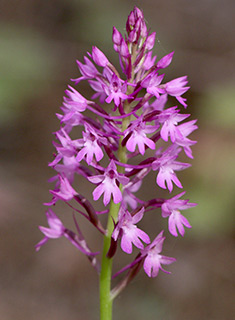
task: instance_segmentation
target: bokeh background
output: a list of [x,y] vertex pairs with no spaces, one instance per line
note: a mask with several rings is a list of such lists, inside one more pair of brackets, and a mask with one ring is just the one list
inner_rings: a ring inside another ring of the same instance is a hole
[[[147,0],[143,1],[121,0],[13,0],[0,0],[0,209],[0,319],[94,320],[99,318],[98,287],[97,276],[84,256],[78,252],[65,240],[52,241],[35,254],[34,245],[43,237],[36,226],[46,224],[43,203],[50,200],[48,179],[54,174],[46,165],[53,158],[52,132],[58,130],[59,124],[54,114],[59,111],[64,91],[71,78],[79,77],[75,59],[83,60],[83,56],[94,44],[101,48],[113,62],[118,60],[112,48],[111,38],[113,24],[123,33],[127,16],[136,4],[143,10],[149,28],[157,33],[156,52],[159,58],[174,50],[175,54],[173,61],[167,72],[169,79],[187,74],[192,88],[187,95],[191,116],[198,119],[199,130],[191,136],[199,142],[194,148],[193,166],[180,175],[188,198],[199,205],[195,208],[188,210],[186,214],[193,226],[183,239],[168,236],[164,254],[178,258],[176,263],[170,266],[171,276],[161,273],[154,279],[150,279],[142,272],[117,299],[114,308],[114,319],[183,320],[230,320],[235,318],[234,299],[234,232],[233,217],[235,206],[235,171],[234,167],[235,151],[234,145],[235,131],[235,74],[234,70],[235,46],[234,38],[235,24],[234,16],[235,4],[234,0]],[[84,225],[85,233],[91,246],[96,247],[101,240],[88,225]],[[155,225],[147,220],[145,227],[157,232],[166,227],[166,220]],[[78,87],[85,96],[87,88],[82,82]],[[63,210],[64,218],[71,224],[71,216]],[[92,189],[83,185],[84,192],[88,194]],[[120,255],[120,261],[127,261],[127,257]],[[147,184],[145,193],[152,189]]]

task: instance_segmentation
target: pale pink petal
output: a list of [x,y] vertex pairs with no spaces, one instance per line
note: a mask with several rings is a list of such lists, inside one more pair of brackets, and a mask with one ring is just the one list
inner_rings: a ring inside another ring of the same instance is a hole
[[102,175],[98,175],[96,176],[92,176],[87,178],[90,182],[94,183],[94,184],[102,182],[104,180],[104,176]]
[[104,186],[105,185],[101,184],[95,188],[93,192],[93,198],[95,201],[99,199],[100,197],[104,192]]
[[84,158],[87,152],[85,148],[82,148],[78,153],[76,157],[76,160],[79,162]]
[[132,243],[129,237],[124,234],[122,237],[121,242],[121,247],[123,251],[129,254],[133,253],[132,252]]
[[116,186],[114,190],[112,191],[114,203],[118,203],[122,201],[122,194],[119,188]]
[[169,231],[172,235],[176,237],[178,236],[176,228],[176,223],[175,218],[173,214],[171,214],[168,220],[168,225]]
[[148,235],[146,234],[148,233],[146,233],[142,230],[138,228],[138,236],[141,240],[147,244],[151,243],[150,242],[150,239]]
[[110,202],[111,196],[111,190],[108,188],[103,187],[105,188],[104,193],[103,202],[105,206]]

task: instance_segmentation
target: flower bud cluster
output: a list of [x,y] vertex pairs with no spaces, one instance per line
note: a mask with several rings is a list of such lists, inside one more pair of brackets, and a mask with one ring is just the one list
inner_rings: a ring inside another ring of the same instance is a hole
[[[51,191],[52,199],[46,206],[54,206],[57,201],[62,201],[71,208],[75,213],[84,217],[104,236],[106,232],[99,219],[100,214],[108,215],[110,203],[119,205],[118,217],[113,217],[112,241],[108,255],[113,258],[119,241],[122,250],[128,254],[133,253],[133,246],[140,252],[131,264],[121,270],[136,270],[143,265],[144,270],[149,277],[156,277],[160,269],[164,271],[162,265],[172,263],[175,259],[161,255],[164,239],[162,230],[152,242],[147,233],[136,226],[151,210],[157,212],[159,207],[163,217],[168,219],[169,233],[176,237],[185,233],[185,228],[191,227],[187,219],[180,212],[197,204],[180,199],[185,191],[169,199],[156,198],[147,200],[139,199],[135,194],[141,187],[143,179],[152,172],[156,178],[156,186],[167,190],[171,193],[174,187],[183,188],[177,173],[187,168],[191,165],[177,160],[182,150],[188,158],[193,158],[191,147],[197,142],[187,137],[197,128],[195,120],[183,122],[191,114],[181,113],[180,106],[168,106],[169,95],[185,108],[187,107],[186,98],[181,96],[189,89],[187,75],[165,82],[163,70],[170,65],[174,52],[170,53],[158,60],[152,51],[156,36],[147,29],[142,11],[135,7],[128,17],[126,25],[127,35],[123,36],[114,26],[112,39],[114,48],[119,57],[122,76],[101,50],[95,47],[84,58],[84,62],[76,61],[81,76],[73,80],[76,86],[81,81],[87,81],[94,92],[91,98],[84,98],[75,88],[68,86],[61,109],[63,113],[57,115],[61,125],[60,129],[55,133],[56,141],[54,145],[57,151],[54,160],[49,164],[57,173],[51,180],[55,182],[55,188]],[[97,255],[90,250],[74,216],[77,234],[65,228],[60,220],[50,208],[47,213],[49,228],[39,227],[45,237],[37,246],[37,250],[50,238],[58,238],[64,236],[90,259],[93,265],[99,270]],[[75,175],[81,175],[95,186],[91,198],[86,199],[74,180]],[[104,211],[96,211],[93,202],[103,199]],[[72,140],[76,127],[83,127],[82,136]],[[88,116],[86,111],[92,112],[93,116]],[[75,200],[77,206],[71,204],[71,200]]]

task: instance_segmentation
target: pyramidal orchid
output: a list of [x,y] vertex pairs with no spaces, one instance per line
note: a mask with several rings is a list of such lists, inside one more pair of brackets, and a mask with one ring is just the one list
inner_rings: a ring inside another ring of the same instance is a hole
[[[96,45],[84,58],[84,62],[77,61],[78,69],[81,75],[72,80],[75,84],[67,87],[61,108],[61,113],[56,115],[60,122],[60,129],[54,133],[56,154],[49,166],[55,170],[57,174],[49,180],[55,184],[54,189],[50,190],[53,199],[45,204],[48,208],[46,216],[49,227],[38,227],[45,237],[36,246],[37,251],[50,239],[65,237],[81,252],[86,256],[99,275],[100,287],[100,320],[112,320],[112,301],[137,274],[142,268],[148,277],[156,277],[160,270],[171,273],[163,269],[163,265],[170,265],[176,259],[162,254],[165,237],[184,235],[186,228],[191,228],[189,221],[182,215],[181,211],[197,205],[181,198],[185,192],[164,199],[157,196],[163,188],[170,192],[183,188],[179,172],[188,168],[190,164],[177,160],[182,151],[188,158],[193,158],[191,147],[197,142],[187,137],[197,128],[196,120],[185,121],[191,114],[182,112],[188,106],[184,94],[189,90],[187,75],[165,82],[165,69],[172,63],[174,51],[159,59],[152,54],[156,36],[147,29],[142,11],[136,7],[128,16],[126,24],[126,34],[122,35],[114,26],[112,38],[114,50],[119,56],[120,66],[116,68],[108,57]],[[79,227],[76,216],[84,217],[103,238],[103,247],[100,254],[91,250]],[[142,222],[149,211],[168,219],[168,230],[163,237],[163,232],[156,224],[154,237],[142,229]],[[143,180],[151,173],[156,177],[156,198],[144,200],[139,197]],[[67,229],[54,211],[58,201],[63,202],[73,216],[74,230]],[[119,249],[130,256],[135,251],[136,257],[113,276],[112,269],[113,262]],[[83,176],[93,188],[92,194],[86,197],[83,194],[83,189],[76,177]],[[94,92],[90,97],[84,97],[78,90],[80,81],[86,81]],[[112,278],[124,273],[125,274],[118,284],[112,289]],[[104,205],[102,212],[96,209],[97,200]],[[100,214],[106,217],[106,226],[100,221]],[[173,107],[168,100],[169,95],[174,103]],[[81,136],[76,136],[76,132],[81,132]]]

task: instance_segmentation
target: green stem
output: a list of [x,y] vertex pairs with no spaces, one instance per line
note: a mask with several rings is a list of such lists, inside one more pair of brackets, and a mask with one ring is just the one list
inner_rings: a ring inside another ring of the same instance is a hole
[[112,320],[112,301],[110,293],[111,289],[111,285],[112,263],[112,258],[106,257],[110,246],[112,233],[114,228],[114,224],[113,220],[115,221],[117,220],[120,204],[116,204],[112,201],[110,205],[110,209],[109,214],[107,226],[107,233],[104,237],[103,247],[102,260],[100,278],[100,320]]

